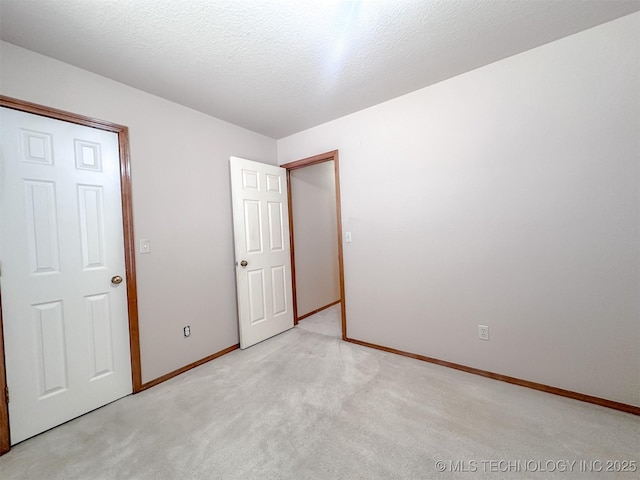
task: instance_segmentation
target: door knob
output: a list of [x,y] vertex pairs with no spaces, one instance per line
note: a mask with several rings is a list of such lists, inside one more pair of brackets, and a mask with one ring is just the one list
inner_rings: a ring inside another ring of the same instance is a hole
[[248,264],[249,263],[245,260],[242,260],[240,264],[243,268],[247,266]]
[[111,282],[112,284],[117,285],[123,282],[123,278],[120,276],[116,275],[111,278]]

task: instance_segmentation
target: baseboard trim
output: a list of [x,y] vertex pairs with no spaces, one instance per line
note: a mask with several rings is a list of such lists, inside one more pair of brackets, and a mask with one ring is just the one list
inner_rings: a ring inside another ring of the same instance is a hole
[[239,348],[240,344],[236,344],[222,350],[185,366],[141,385],[140,389],[136,394],[159,384],[185,372],[201,365],[233,351]]
[[331,303],[301,316],[297,317],[297,322],[322,311],[340,303],[341,301],[342,300],[338,300],[336,301]]
[[345,338],[347,342],[391,353],[408,357],[427,362],[504,382],[544,392],[569,398],[617,410],[636,415],[640,415],[640,407],[563,389],[546,385],[509,376],[499,374],[459,364],[400,350],[350,338]]

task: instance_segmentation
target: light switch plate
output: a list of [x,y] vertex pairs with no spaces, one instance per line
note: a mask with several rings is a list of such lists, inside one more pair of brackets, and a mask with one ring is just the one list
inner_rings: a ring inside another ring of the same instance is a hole
[[139,242],[139,253],[142,254],[149,254],[150,252],[150,240],[148,239],[140,239]]
[[352,241],[352,237],[351,232],[345,232],[345,242],[347,243],[351,243]]

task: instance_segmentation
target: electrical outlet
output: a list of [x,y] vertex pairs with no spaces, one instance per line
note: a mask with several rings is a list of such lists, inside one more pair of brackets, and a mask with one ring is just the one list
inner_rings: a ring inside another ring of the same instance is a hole
[[190,336],[191,332],[190,331],[190,326],[185,326],[183,329],[183,333],[185,338]]
[[479,339],[488,341],[489,339],[489,327],[485,325],[478,325],[478,337]]

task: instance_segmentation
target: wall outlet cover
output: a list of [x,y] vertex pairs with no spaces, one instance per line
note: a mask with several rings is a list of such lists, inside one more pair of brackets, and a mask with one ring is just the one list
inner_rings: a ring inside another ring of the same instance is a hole
[[478,337],[479,339],[488,341],[489,339],[489,327],[485,325],[478,325]]

